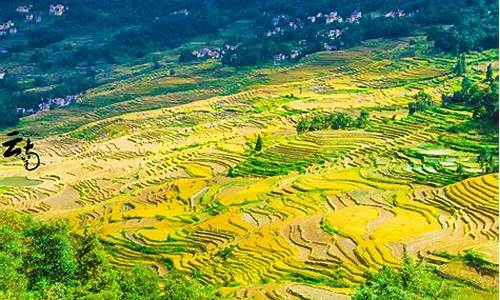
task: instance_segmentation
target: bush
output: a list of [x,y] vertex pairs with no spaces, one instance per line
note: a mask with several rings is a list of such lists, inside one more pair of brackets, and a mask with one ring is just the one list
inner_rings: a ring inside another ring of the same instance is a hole
[[[161,280],[155,271],[147,267],[137,265],[128,270],[111,264],[103,247],[96,235],[87,231],[83,236],[71,236],[68,223],[61,221],[40,221],[9,211],[0,211],[0,264],[3,268],[0,272],[0,299],[129,299],[133,300],[146,299],[166,299],[171,300],[194,299],[216,299],[214,290],[209,287],[202,287],[198,282],[175,271],[169,272],[164,280],[165,288],[160,284]],[[171,262],[165,260],[165,264],[172,268]]]
[[401,262],[400,270],[385,266],[377,273],[373,275],[364,283],[358,287],[352,299],[359,300],[413,299],[455,299],[450,288],[430,270],[426,268],[427,266],[422,263],[417,265],[406,253]]

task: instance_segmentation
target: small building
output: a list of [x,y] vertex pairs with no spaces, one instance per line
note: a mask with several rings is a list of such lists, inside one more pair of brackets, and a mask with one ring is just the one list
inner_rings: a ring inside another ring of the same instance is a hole
[[326,24],[329,24],[337,21],[338,22],[342,22],[342,18],[340,17],[336,11],[332,11],[334,12],[329,12],[331,13],[326,16]]
[[24,6],[20,6],[16,8],[16,12],[21,13],[30,13],[30,11],[32,7],[32,5],[26,6],[25,4]]
[[350,23],[355,23],[359,22],[360,18],[361,20],[362,14],[360,11],[354,11],[351,15],[351,16],[347,18],[347,22]]
[[299,57],[300,55],[300,51],[296,49],[295,49],[291,51],[290,56],[291,59],[295,59]]
[[3,80],[5,78],[6,72],[5,70],[0,70],[0,80]]
[[15,25],[13,21],[10,20],[2,24],[0,24],[0,30],[7,30],[14,26]]
[[278,62],[283,61],[287,59],[287,56],[282,53],[280,53],[278,54],[273,56],[273,60],[274,62]]
[[342,35],[342,30],[338,29],[333,29],[328,32],[328,37],[331,39],[335,39]]
[[66,7],[65,6],[61,4],[56,4],[58,5],[50,5],[49,8],[49,14],[51,15],[58,16],[62,16],[64,13],[66,9]]
[[387,18],[404,17],[406,15],[403,10],[398,9],[397,11],[391,11],[385,14],[385,17]]
[[186,9],[182,9],[182,10],[175,11],[170,13],[172,15],[179,15],[188,16],[190,13],[190,11]]

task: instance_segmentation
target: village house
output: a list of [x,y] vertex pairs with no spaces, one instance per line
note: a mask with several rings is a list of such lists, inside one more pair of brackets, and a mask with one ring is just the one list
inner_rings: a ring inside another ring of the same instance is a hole
[[284,33],[280,27],[275,27],[272,31],[268,31],[266,34],[267,37],[273,36],[281,33],[282,34]]
[[0,30],[7,30],[14,26],[15,25],[13,21],[10,20],[2,24],[0,24]]
[[326,16],[326,24],[329,24],[335,22],[343,22],[342,17],[340,17],[336,11],[332,11],[334,12],[329,12],[331,13]]
[[[58,98],[48,99],[47,101],[43,101],[39,103],[37,112],[48,111],[57,107],[63,107],[71,105],[76,103],[77,101],[77,96],[73,95],[69,95],[64,98]],[[25,110],[26,113],[30,112],[28,111],[30,110]]]
[[273,56],[273,60],[274,62],[278,62],[283,61],[287,59],[287,56],[282,53],[280,53],[278,54]]
[[219,48],[205,48],[197,50],[196,50],[191,53],[198,58],[208,58],[217,59],[221,57],[221,49]]
[[310,21],[312,22],[310,23],[315,23],[318,19],[324,17],[323,13],[320,12],[318,13],[317,14],[313,16],[309,16],[307,19]]
[[50,111],[50,104],[48,103],[43,102],[38,105],[38,111],[41,112],[46,111]]
[[30,13],[30,11],[32,7],[32,5],[26,6],[25,4],[24,6],[20,6],[16,8],[16,12],[21,13]]
[[9,34],[13,35],[18,33],[16,32],[18,32],[16,27],[13,27],[9,29]]
[[272,20],[272,24],[273,26],[277,26],[280,22],[281,19],[285,19],[287,18],[283,15],[281,15],[279,16],[273,17]]
[[29,22],[29,21],[33,21],[34,17],[34,15],[32,14],[28,14],[25,16],[25,20]]
[[229,52],[231,52],[237,49],[239,45],[231,45],[227,44],[225,45],[224,45],[221,51],[221,58],[224,54],[225,55]]
[[0,70],[0,80],[3,80],[5,78],[6,72],[5,70]]
[[180,10],[176,11],[175,11],[169,14],[174,15],[181,15],[188,16],[190,14],[189,10],[185,9]]
[[64,13],[66,9],[66,7],[65,6],[61,4],[56,4],[58,5],[50,5],[49,8],[49,14],[51,15],[58,16],[62,16]]
[[385,17],[387,18],[404,17],[406,15],[403,10],[398,9],[397,11],[391,11],[385,14]]
[[352,16],[348,17],[346,21],[349,23],[358,23],[362,16],[362,13],[359,11],[355,11],[350,15]]
[[294,49],[290,54],[290,58],[293,59],[298,58],[300,55],[300,51],[296,49]]
[[328,37],[331,39],[335,39],[342,35],[342,30],[338,29],[333,29],[328,32]]
[[297,25],[298,24],[292,21],[290,21],[289,24],[288,24],[291,29],[292,27],[292,30],[297,30],[299,26]]
[[332,51],[337,50],[337,47],[329,45],[325,43],[324,42],[323,46],[326,52],[327,51]]

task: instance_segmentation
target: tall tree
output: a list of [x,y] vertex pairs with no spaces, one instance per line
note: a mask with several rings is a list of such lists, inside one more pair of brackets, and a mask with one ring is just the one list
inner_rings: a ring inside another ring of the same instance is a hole
[[486,81],[488,82],[492,82],[494,80],[493,75],[493,68],[491,64],[489,64],[486,71]]
[[257,152],[261,151],[263,146],[263,141],[261,135],[259,134],[257,138],[257,139],[254,150]]
[[455,66],[454,71],[456,75],[461,76],[466,73],[466,60],[465,55],[463,52],[458,58]]

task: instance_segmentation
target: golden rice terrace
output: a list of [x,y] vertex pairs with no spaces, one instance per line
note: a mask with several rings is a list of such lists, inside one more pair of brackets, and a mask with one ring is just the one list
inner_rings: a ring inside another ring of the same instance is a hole
[[[214,62],[183,66],[173,76],[162,70],[88,91],[82,99],[83,104],[105,103],[97,110],[81,113],[63,110],[38,114],[24,119],[20,128],[43,134],[33,138],[42,163],[37,171],[27,174],[19,160],[2,160],[0,164],[0,205],[45,218],[68,218],[74,226],[93,225],[107,248],[114,263],[127,266],[139,263],[154,266],[161,274],[172,268],[188,273],[204,282],[220,285],[223,292],[239,299],[347,299],[353,287],[366,280],[366,273],[376,271],[385,265],[397,266],[405,251],[439,266],[449,262],[441,253],[458,254],[469,248],[484,252],[491,262],[498,264],[498,174],[485,174],[477,159],[480,146],[498,154],[498,138],[476,132],[458,133],[449,128],[466,125],[472,118],[472,112],[441,107],[408,115],[407,104],[422,89],[439,102],[441,94],[459,89],[461,78],[454,75],[455,56],[403,55],[411,46],[407,38],[392,42],[370,41],[350,50],[313,54],[294,65],[255,69],[236,74]],[[367,127],[351,129],[326,129],[296,133],[298,121],[329,112],[342,112],[357,118],[363,108],[369,113]],[[471,76],[481,77],[486,65],[499,59],[496,51],[467,55]],[[154,88],[171,88],[173,92],[145,97],[142,92]],[[226,71],[230,79],[215,83],[212,74]],[[263,138],[263,150],[253,151],[258,134]],[[69,132],[53,131],[68,124],[75,124]]]

